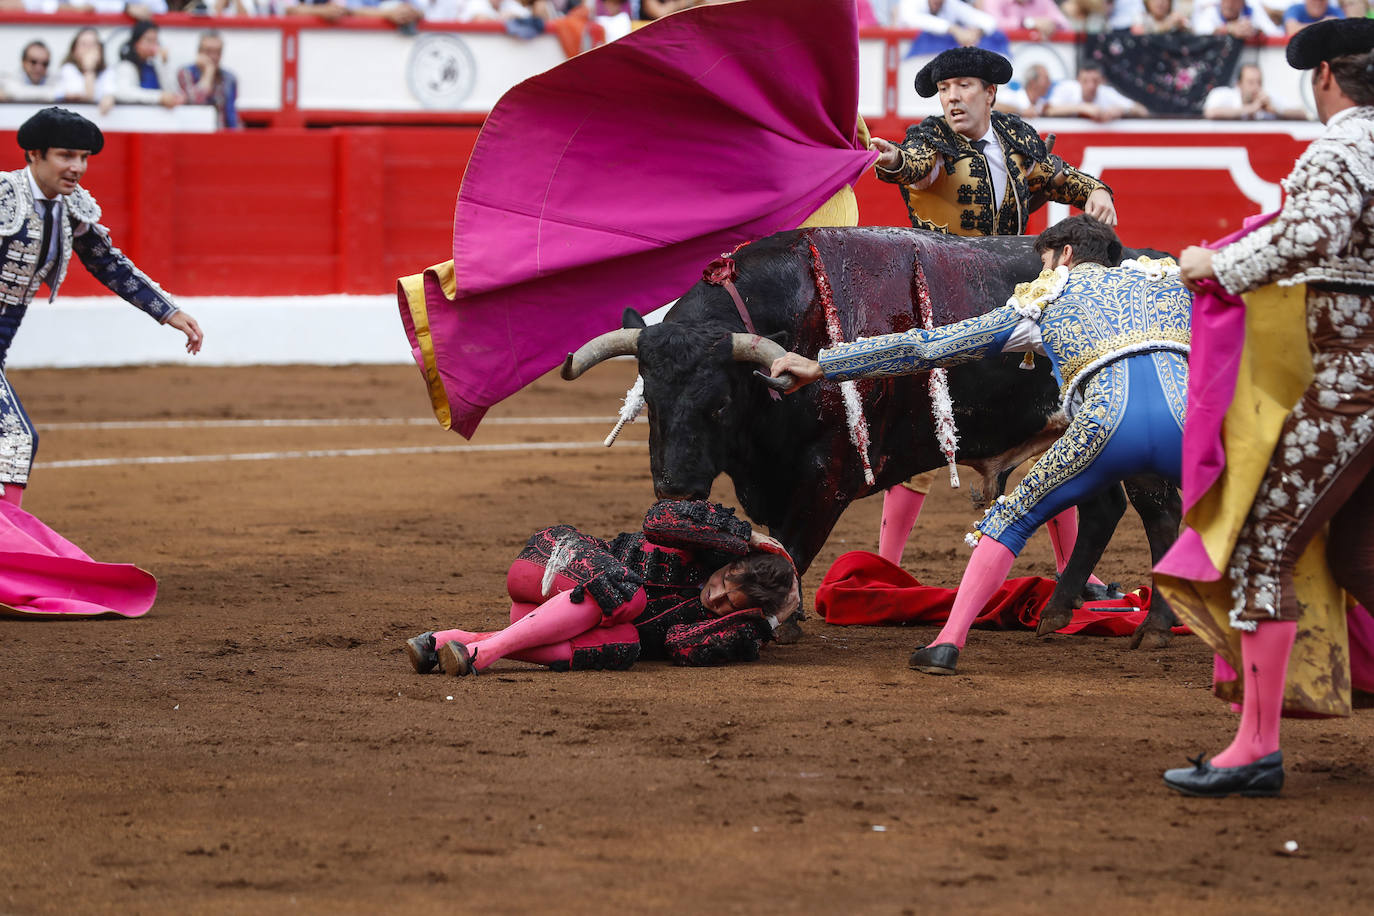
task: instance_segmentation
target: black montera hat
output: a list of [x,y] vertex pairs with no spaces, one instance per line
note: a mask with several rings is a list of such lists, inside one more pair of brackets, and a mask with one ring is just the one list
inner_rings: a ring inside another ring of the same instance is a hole
[[17,143],[22,150],[38,150],[52,148],[80,150],[88,150],[91,154],[99,153],[103,147],[103,134],[95,124],[77,113],[58,107],[49,107],[39,111],[22,124],[17,133]]
[[1363,18],[1327,20],[1307,26],[1293,36],[1287,46],[1286,55],[1289,65],[1298,70],[1312,69],[1322,62],[1347,55],[1363,53],[1374,49],[1374,20]]
[[937,94],[937,84],[941,81],[958,77],[974,77],[993,84],[1005,84],[1011,80],[1013,73],[1012,63],[1001,55],[976,47],[960,47],[943,51],[930,61],[916,74],[914,86],[917,92],[922,98],[929,98]]

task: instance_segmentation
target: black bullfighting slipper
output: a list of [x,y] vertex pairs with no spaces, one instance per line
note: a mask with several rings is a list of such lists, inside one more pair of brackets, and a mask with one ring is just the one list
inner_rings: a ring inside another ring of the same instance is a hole
[[422,674],[429,673],[439,664],[439,660],[433,631],[428,631],[405,641],[405,650],[416,673]]
[[462,643],[455,641],[447,641],[438,651],[438,660],[446,674],[457,677],[464,676],[470,673],[477,674],[476,670],[473,666],[476,650],[470,650]]
[[1167,770],[1163,775],[1165,784],[1176,791],[1189,796],[1222,798],[1234,794],[1245,796],[1277,796],[1284,783],[1282,750],[1267,755],[1252,763],[1233,767],[1218,767],[1203,761],[1201,754],[1189,760],[1194,766]]
[[951,643],[943,643],[919,648],[910,656],[909,667],[927,674],[942,675],[951,675],[956,673],[956,667],[960,649]]

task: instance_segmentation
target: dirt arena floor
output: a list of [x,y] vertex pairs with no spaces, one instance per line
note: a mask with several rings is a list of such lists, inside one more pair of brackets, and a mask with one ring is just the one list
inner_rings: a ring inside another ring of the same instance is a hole
[[[933,630],[841,629],[813,620],[802,644],[768,650],[759,664],[693,670],[646,662],[625,673],[555,673],[507,662],[477,680],[414,675],[400,646],[407,636],[444,625],[495,627],[504,619],[504,569],[532,530],[559,521],[608,535],[635,526],[652,499],[642,423],[613,450],[545,444],[599,442],[634,368],[617,362],[570,384],[547,378],[501,407],[470,444],[430,423],[356,423],[427,416],[420,378],[411,367],[24,371],[10,376],[40,428],[42,448],[25,506],[99,559],[137,562],[160,577],[158,605],[142,620],[0,621],[0,913],[550,912],[635,913],[1370,912],[1374,895],[1374,716],[1284,725],[1289,784],[1279,800],[1187,801],[1162,787],[1159,772],[1228,742],[1234,719],[1208,694],[1209,656],[1196,638],[1180,636],[1166,651],[1129,651],[1124,640],[974,631],[957,677],[931,678],[907,670],[906,658]],[[967,554],[961,538],[974,516],[962,492],[936,489],[905,565],[930,584],[955,585]],[[853,506],[806,579],[809,592],[840,552],[874,546],[879,500]],[[1138,585],[1148,571],[1143,536],[1132,516],[1104,560],[1104,577]],[[1049,546],[1038,537],[1018,563],[1017,574],[1049,569]],[[208,424],[202,421],[317,419],[347,420],[335,425]],[[206,456],[204,461],[129,463],[154,456]],[[551,417],[591,418],[562,424],[528,422]]]

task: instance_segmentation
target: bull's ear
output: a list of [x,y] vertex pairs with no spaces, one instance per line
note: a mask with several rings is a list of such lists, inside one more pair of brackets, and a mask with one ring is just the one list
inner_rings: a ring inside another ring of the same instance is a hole
[[626,308],[622,314],[622,327],[626,329],[643,329],[647,326],[643,317],[634,308]]

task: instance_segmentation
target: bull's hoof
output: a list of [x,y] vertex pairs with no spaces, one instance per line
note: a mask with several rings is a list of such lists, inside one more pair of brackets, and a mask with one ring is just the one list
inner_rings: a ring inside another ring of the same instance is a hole
[[1172,637],[1172,631],[1168,629],[1147,629],[1142,625],[1133,633],[1130,646],[1131,649],[1161,649],[1167,647]]
[[794,620],[789,620],[781,623],[774,631],[774,641],[781,645],[793,644],[799,642],[804,634],[800,625]]
[[1069,625],[1072,621],[1073,612],[1071,608],[1053,609],[1047,608],[1041,615],[1035,631],[1038,637],[1047,637]]

